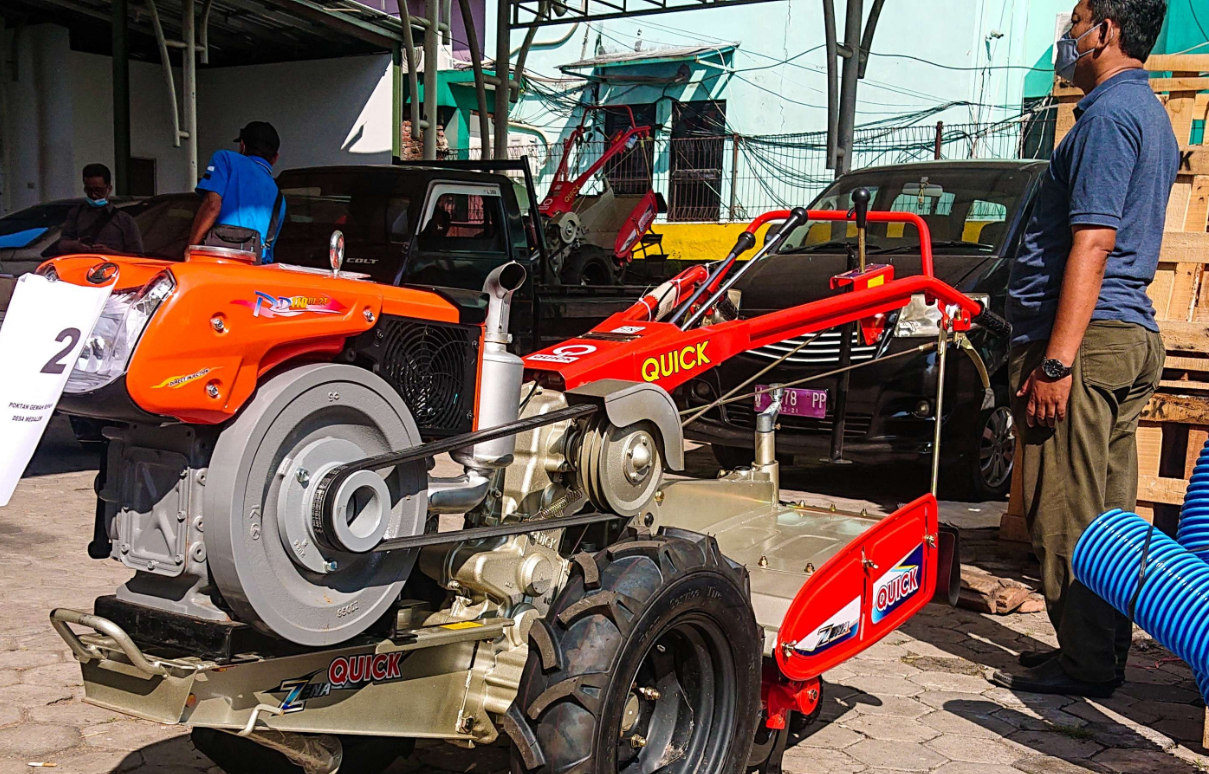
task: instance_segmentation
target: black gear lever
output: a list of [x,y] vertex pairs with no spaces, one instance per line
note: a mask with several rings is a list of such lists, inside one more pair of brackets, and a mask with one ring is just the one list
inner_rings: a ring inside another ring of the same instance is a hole
[[858,251],[859,271],[864,272],[866,264],[866,234],[868,209],[871,196],[868,188],[862,187],[854,190],[851,196],[852,200],[858,239]]

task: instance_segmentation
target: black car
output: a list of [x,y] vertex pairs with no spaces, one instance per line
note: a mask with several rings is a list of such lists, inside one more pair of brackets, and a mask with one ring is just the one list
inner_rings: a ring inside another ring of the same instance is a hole
[[[82,197],[77,198],[55,200],[15,211],[0,218],[0,275],[18,276],[33,271],[43,261],[58,254],[58,245],[63,226],[71,210],[86,200]],[[137,208],[141,200],[115,197],[113,201],[116,207],[133,214],[132,208]]]
[[[929,225],[937,277],[969,294],[988,297],[991,309],[1003,315],[1010,262],[1015,254],[1046,162],[1029,161],[944,161],[869,168],[840,177],[813,202],[812,209],[850,209],[852,191],[864,187],[872,194],[870,209],[915,212]],[[937,336],[938,310],[920,298],[887,318],[886,334],[870,346],[853,330],[851,363],[873,363],[851,372],[845,416],[843,458],[857,463],[878,464],[927,461],[932,455],[939,356],[934,351],[888,359]],[[942,485],[950,496],[974,500],[999,499],[1009,492],[1014,441],[1006,374],[1008,341],[976,328],[969,337],[989,372],[994,396],[987,396],[973,360],[955,348],[949,350],[942,430]],[[756,315],[829,296],[829,278],[848,269],[855,253],[855,227],[815,220],[792,232],[777,253],[752,266],[737,285],[741,315]],[[753,403],[740,402],[718,407],[686,428],[688,438],[710,442],[721,465],[731,468],[751,461],[755,412]],[[801,463],[829,459],[838,375],[801,385],[828,392],[822,418],[781,415],[777,449]],[[798,346],[803,339],[792,339],[735,357],[680,389],[677,398],[685,406],[705,406]],[[893,264],[896,278],[921,273],[919,235],[912,225],[871,223],[867,234],[869,263]],[[758,379],[758,384],[786,383],[834,370],[839,366],[841,333],[834,330],[825,332]]]

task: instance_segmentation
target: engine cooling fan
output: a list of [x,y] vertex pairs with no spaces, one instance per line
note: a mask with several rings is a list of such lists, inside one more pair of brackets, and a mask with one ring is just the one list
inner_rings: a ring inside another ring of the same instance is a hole
[[473,421],[476,351],[477,337],[472,329],[460,326],[433,324],[398,318],[385,318],[381,325],[381,376],[398,391],[411,411],[421,433],[443,435],[469,431]]

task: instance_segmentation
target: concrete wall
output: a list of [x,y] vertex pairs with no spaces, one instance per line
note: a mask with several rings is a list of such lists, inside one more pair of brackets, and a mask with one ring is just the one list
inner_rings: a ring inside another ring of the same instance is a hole
[[266,120],[274,124],[283,141],[277,169],[309,165],[391,163],[391,83],[390,56],[380,55],[315,61],[199,70],[198,84],[199,136],[199,168],[203,168],[210,155],[218,149],[233,149],[232,140],[243,125],[252,120]]
[[[279,167],[330,164],[390,163],[392,144],[390,56],[384,55],[244,67],[198,69],[199,168],[216,149],[234,147],[231,141],[248,120],[268,120],[277,127],[283,142]],[[67,29],[50,24],[27,27],[16,47],[16,78],[3,77],[0,125],[3,173],[0,177],[0,214],[48,200],[81,195],[80,170],[85,163],[98,162],[113,166],[111,58],[70,51]],[[170,104],[160,65],[135,61],[130,64],[132,156],[156,159],[157,193],[191,190],[197,181],[187,179],[186,148],[173,146]],[[12,51],[13,30],[4,31],[1,55]],[[178,99],[183,81],[178,68],[174,73]]]
[[[69,50],[67,30],[50,24],[26,28],[16,49],[16,80],[6,76],[3,84],[5,115],[0,117],[0,130],[4,135],[7,195],[2,200],[11,211],[47,200],[81,195],[80,169],[87,163],[100,162],[113,168],[111,59]],[[172,148],[170,106],[160,67],[147,63],[131,62],[132,156],[156,159],[159,192],[177,189],[185,171],[184,150]],[[5,52],[13,51],[12,30],[6,31]]]

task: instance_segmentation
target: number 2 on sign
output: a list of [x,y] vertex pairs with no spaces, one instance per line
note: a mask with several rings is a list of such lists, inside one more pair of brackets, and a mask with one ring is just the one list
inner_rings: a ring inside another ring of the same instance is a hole
[[66,358],[79,340],[82,332],[76,328],[67,328],[60,332],[54,341],[61,343],[67,342],[63,348],[53,356],[41,369],[41,373],[57,375],[62,373],[67,367],[67,362],[57,362]]

